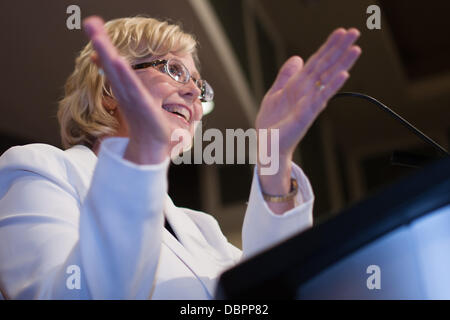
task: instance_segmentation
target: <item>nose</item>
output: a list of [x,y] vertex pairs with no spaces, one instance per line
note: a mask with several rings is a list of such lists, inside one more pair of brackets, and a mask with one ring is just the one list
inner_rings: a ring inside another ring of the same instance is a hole
[[201,92],[201,91],[197,86],[191,78],[188,82],[180,87],[180,95],[184,98],[189,98],[192,102],[194,101],[200,96]]

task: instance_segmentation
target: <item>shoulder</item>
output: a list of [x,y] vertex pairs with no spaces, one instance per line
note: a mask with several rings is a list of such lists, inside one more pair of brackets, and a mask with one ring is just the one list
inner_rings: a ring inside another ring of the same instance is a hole
[[4,177],[8,174],[12,174],[19,171],[23,173],[36,174],[42,176],[55,182],[61,182],[71,180],[76,172],[87,171],[81,166],[85,165],[92,169],[95,163],[95,156],[90,150],[83,146],[75,146],[65,151],[49,144],[37,143],[11,147],[0,156],[0,175]]
[[35,143],[19,146],[15,146],[10,148],[1,155],[0,160],[0,170],[28,170],[33,172],[38,171],[38,172],[46,169],[49,171],[61,171],[64,167],[65,158],[64,151],[52,145],[40,143]]

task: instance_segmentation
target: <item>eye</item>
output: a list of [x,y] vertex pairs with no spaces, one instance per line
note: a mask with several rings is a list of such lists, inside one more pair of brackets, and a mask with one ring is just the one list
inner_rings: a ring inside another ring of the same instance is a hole
[[164,73],[165,71],[165,65],[163,64],[158,64],[160,65],[156,65],[155,68],[159,71]]
[[176,63],[172,63],[167,67],[169,68],[169,72],[175,77],[178,79],[176,80],[183,80],[184,74],[184,72],[183,67]]

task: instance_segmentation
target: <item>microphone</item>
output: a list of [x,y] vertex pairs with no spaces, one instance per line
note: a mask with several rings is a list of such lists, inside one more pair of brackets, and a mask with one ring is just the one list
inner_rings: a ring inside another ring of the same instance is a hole
[[[397,121],[398,121],[427,144],[433,147],[438,153],[440,158],[450,156],[449,152],[433,140],[391,109],[376,99],[366,94],[355,92],[341,92],[333,96],[330,100],[331,101],[338,98],[347,97],[352,97],[366,100],[375,105],[388,114]],[[391,157],[391,164],[412,167],[420,167],[424,164],[433,159],[429,157],[413,155],[409,153],[394,151]]]

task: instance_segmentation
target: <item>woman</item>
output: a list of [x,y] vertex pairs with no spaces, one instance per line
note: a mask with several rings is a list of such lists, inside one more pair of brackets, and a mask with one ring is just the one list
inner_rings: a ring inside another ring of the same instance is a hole
[[208,84],[199,76],[195,39],[175,25],[149,18],[138,17],[112,20],[105,25],[99,17],[89,17],[83,25],[91,41],[76,59],[75,70],[66,82],[64,99],[60,102],[58,114],[65,151],[42,143],[10,148],[0,159],[0,287],[3,298],[78,299],[207,299],[213,298],[216,281],[221,272],[249,256],[311,226],[313,195],[308,179],[291,160],[295,148],[331,96],[342,86],[348,77],[348,71],[361,53],[360,48],[353,45],[360,33],[356,30],[337,29],[304,66],[301,57],[291,57],[282,67],[272,87],[264,97],[255,125],[255,129],[279,129],[279,170],[273,175],[261,175],[262,161],[256,166],[243,228],[243,251],[231,245],[223,235],[215,219],[207,214],[175,206],[167,195],[167,172],[174,143],[170,135],[179,128],[194,134],[194,122],[202,118],[201,100],[212,99]]

